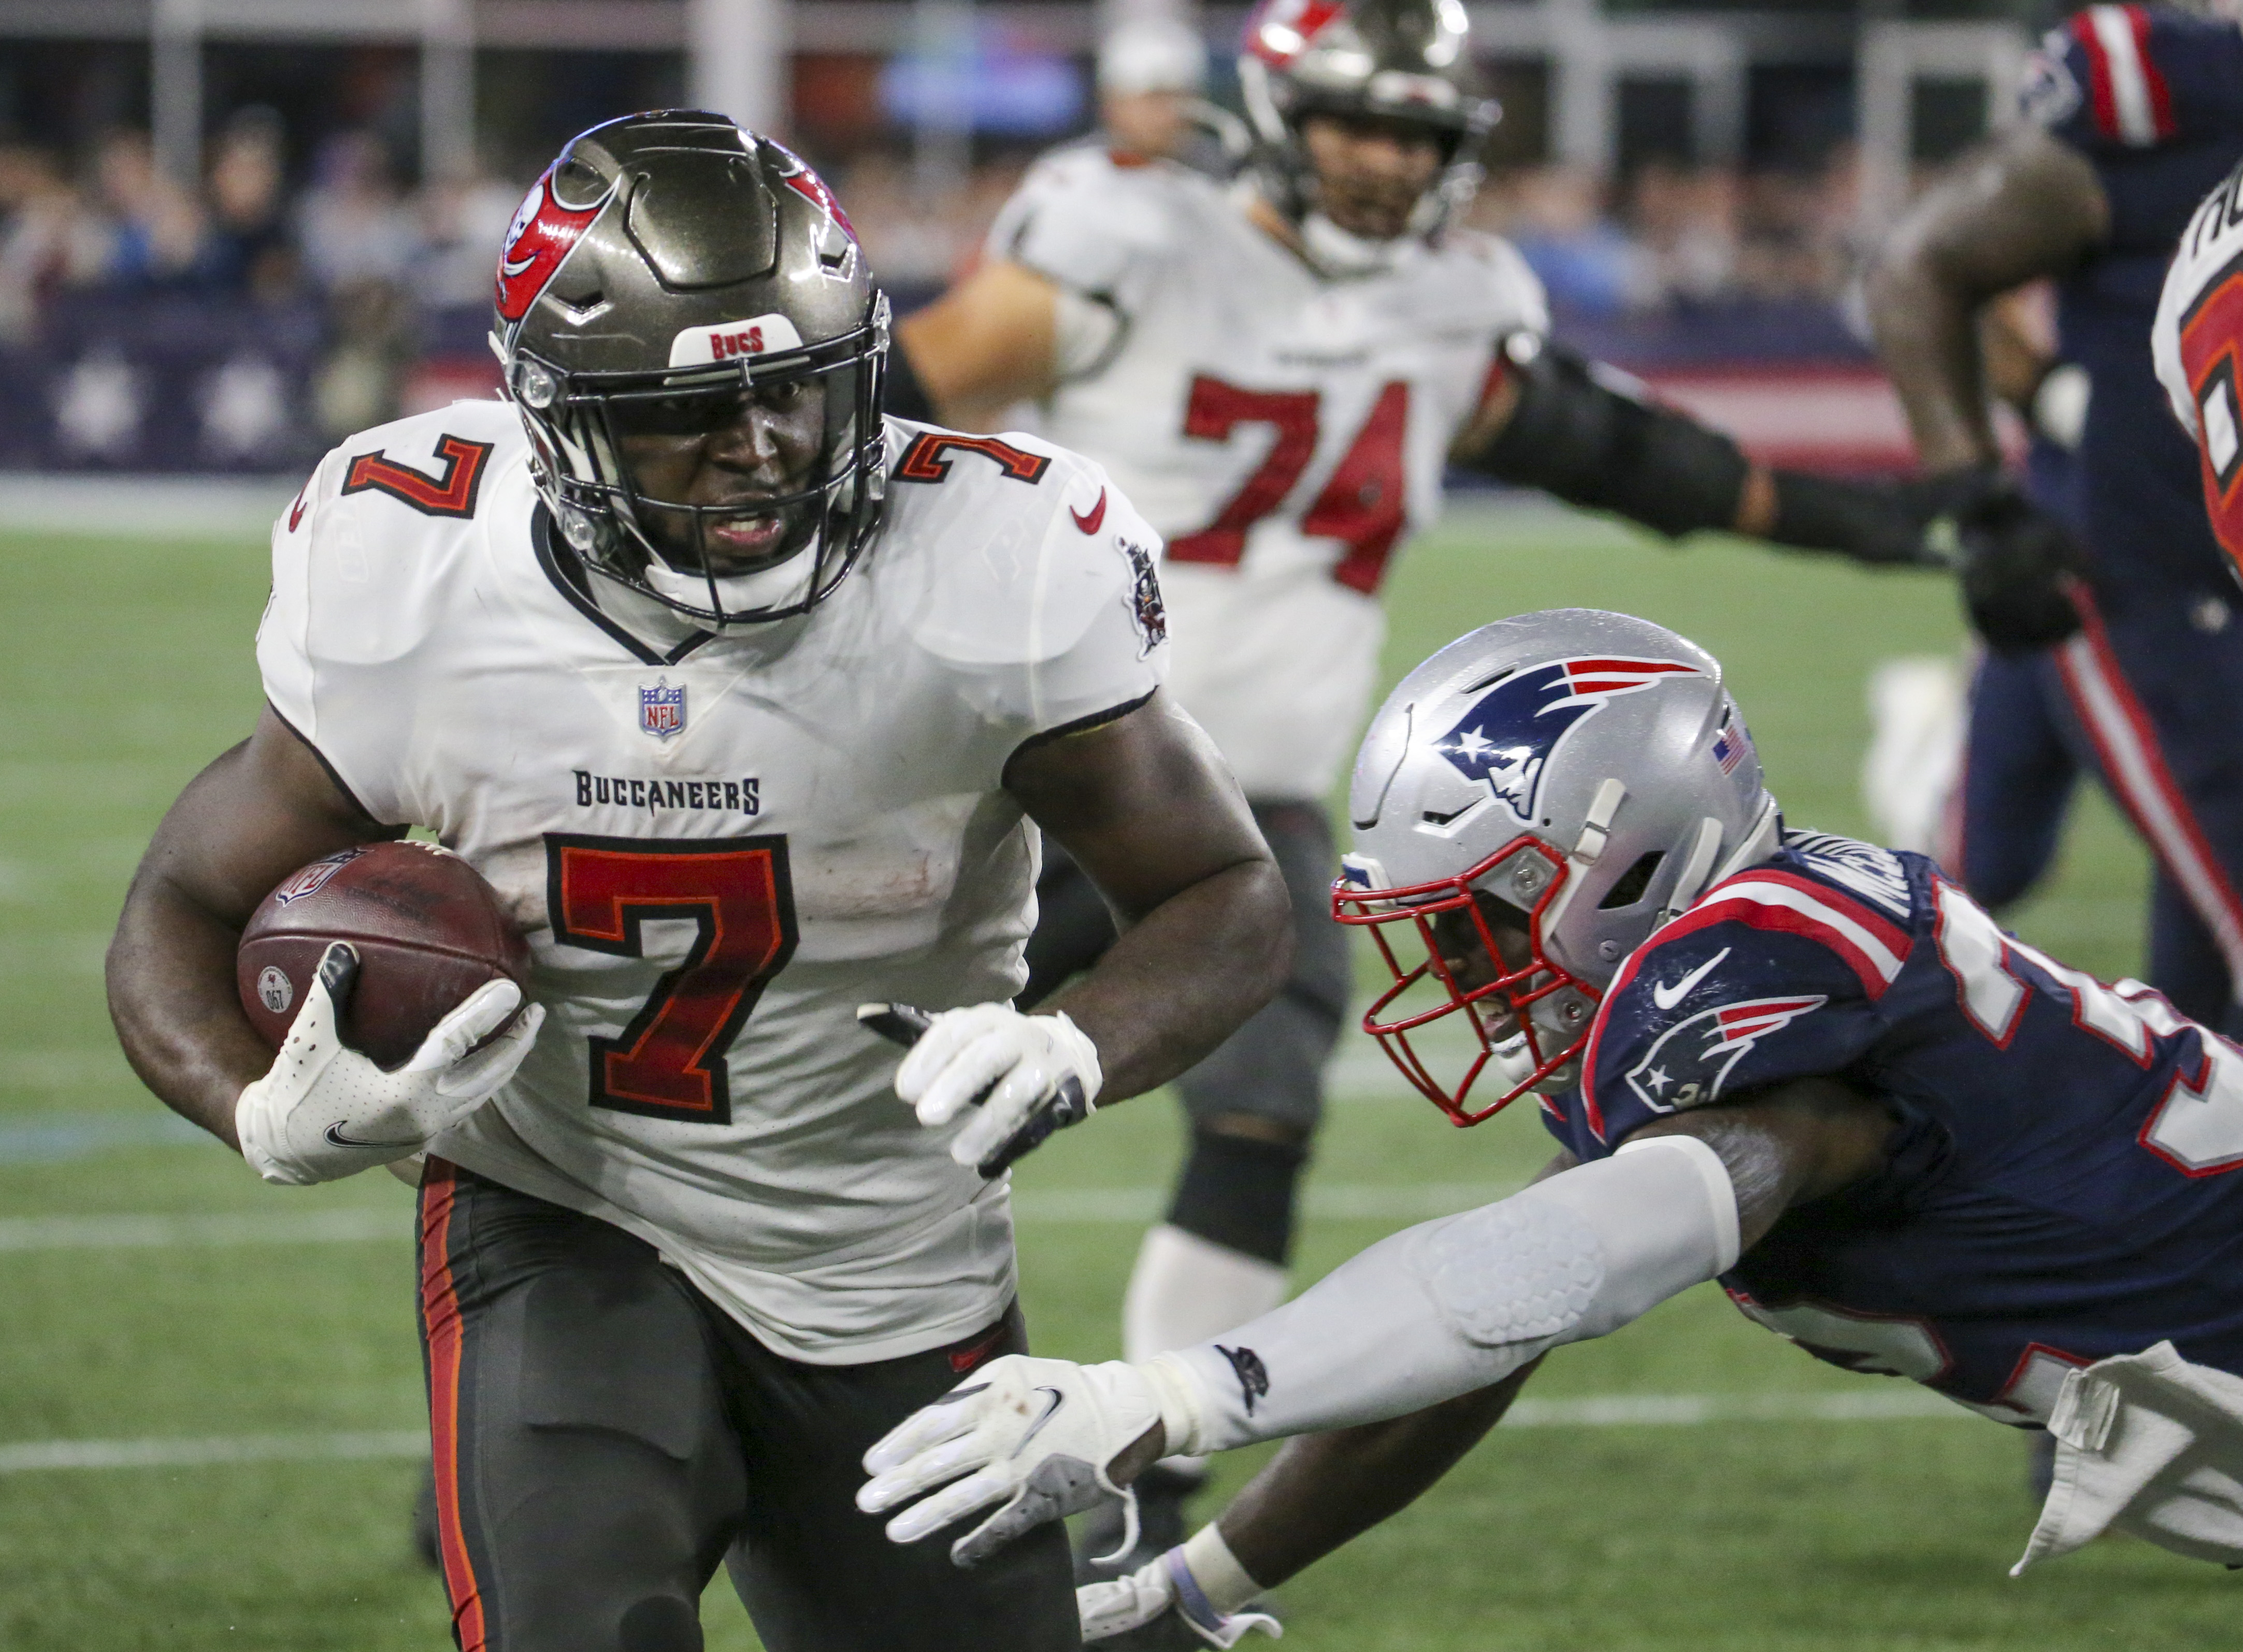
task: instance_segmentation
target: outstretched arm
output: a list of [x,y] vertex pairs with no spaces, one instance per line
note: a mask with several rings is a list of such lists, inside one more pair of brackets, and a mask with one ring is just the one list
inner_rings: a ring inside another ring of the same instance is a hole
[[[973,1388],[922,1410],[868,1453],[860,1507],[883,1511],[935,1491],[890,1521],[891,1537],[913,1541],[994,1503],[998,1511],[953,1545],[953,1555],[970,1564],[1039,1522],[1072,1511],[1157,1456],[1385,1421],[1485,1390],[1512,1378],[1551,1347],[1604,1334],[1727,1267],[1788,1208],[1852,1184],[1882,1165],[1891,1120],[1881,1107],[1832,1080],[1795,1080],[1748,1100],[1663,1118],[1637,1132],[1613,1158],[1566,1171],[1498,1204],[1406,1231],[1370,1248],[1288,1305],[1209,1343],[1135,1365],[1088,1367],[1011,1357],[977,1373]],[[1445,1426],[1424,1432],[1383,1487],[1330,1486],[1341,1499],[1365,1496],[1373,1513],[1392,1505],[1397,1485],[1431,1483],[1427,1456],[1455,1453],[1455,1428],[1486,1414],[1460,1406]],[[1286,1510],[1266,1501],[1276,1531],[1221,1532],[1284,1564],[1305,1564],[1323,1542],[1343,1541],[1361,1521],[1325,1515],[1317,1533],[1285,1532]],[[1037,1393],[1074,1397],[1077,1406],[1038,1406]]]
[[933,303],[898,320],[886,402],[889,413],[968,429],[980,428],[1011,403],[1043,398],[1054,385],[1061,296],[1056,283],[1020,264],[997,259],[985,263]]
[[1650,398],[1637,382],[1538,335],[1519,332],[1500,342],[1500,366],[1472,420],[1452,447],[1452,462],[1512,485],[1537,487],[1579,506],[1614,512],[1672,537],[1707,529],[1728,531],[1800,548],[1833,552],[1870,565],[1908,565],[1936,561],[1926,547],[1922,516],[1896,489],[1763,467],[1748,458],[1732,438]]

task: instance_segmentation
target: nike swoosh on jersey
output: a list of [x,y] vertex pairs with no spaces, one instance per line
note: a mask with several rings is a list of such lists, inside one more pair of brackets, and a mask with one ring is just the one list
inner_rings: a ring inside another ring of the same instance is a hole
[[1731,949],[1725,949],[1672,984],[1654,984],[1650,993],[1656,1006],[1662,1011],[1670,1010],[1677,1005],[1689,991],[1728,956]]
[[1107,494],[1102,487],[1098,499],[1092,510],[1088,514],[1069,509],[1069,514],[1080,531],[1086,534],[1095,534],[1101,526],[1107,506]]
[[341,1125],[331,1124],[324,1132],[325,1139],[336,1146],[384,1150],[416,1147],[418,1143],[399,1143],[363,1140],[343,1134]]
[[1056,1387],[1041,1387],[1034,1391],[1050,1395],[1049,1402],[1045,1409],[1023,1435],[1012,1455],[1017,1457],[1022,1454],[1038,1433],[1047,1424],[1064,1403],[1065,1394]]
[[296,531],[306,507],[306,492],[300,492],[294,501],[288,518],[288,530],[292,534]]

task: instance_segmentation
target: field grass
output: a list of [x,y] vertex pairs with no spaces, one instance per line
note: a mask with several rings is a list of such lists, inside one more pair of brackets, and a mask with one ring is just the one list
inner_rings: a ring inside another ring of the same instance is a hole
[[[259,547],[0,537],[8,718],[0,728],[0,1645],[11,1652],[439,1648],[449,1642],[438,1587],[409,1557],[403,1520],[418,1467],[404,1443],[421,1422],[405,1191],[380,1175],[314,1191],[267,1191],[223,1152],[172,1127],[115,1056],[99,993],[98,956],[138,847],[177,786],[247,727],[258,697],[248,645],[265,588]],[[1564,1352],[1533,1385],[1541,1427],[1503,1430],[1417,1508],[1284,1590],[1291,1645],[1307,1652],[1389,1649],[2069,1649],[2219,1643],[2232,1634],[2233,1582],[2139,1545],[2107,1541],[2015,1582],[2003,1575],[2031,1525],[2017,1438],[1963,1415],[1889,1414],[1896,1385],[1820,1368],[1699,1290],[1606,1342]],[[1950,595],[1933,580],[1869,577],[1719,545],[1677,554],[1576,518],[1521,513],[1465,518],[1414,552],[1396,577],[1391,671],[1479,620],[1560,601],[1627,608],[1676,626],[1724,656],[1794,821],[1856,831],[1864,677],[1877,658],[1957,647]],[[1045,1352],[1109,1357],[1121,1283],[1179,1145],[1174,1108],[1150,1098],[1055,1142],[1020,1173],[1027,1306]],[[1353,1051],[1319,1152],[1300,1273],[1310,1278],[1405,1220],[1486,1197],[1524,1179],[1546,1150],[1525,1113],[1458,1136]],[[2106,976],[2134,967],[2141,922],[2141,855],[2098,802],[2084,808],[2060,874],[2019,920],[2031,937]],[[1568,1405],[1596,1397],[1694,1396],[1778,1418],[1697,1426],[1582,1426]],[[721,1583],[707,1606],[711,1646],[732,1652],[755,1642]],[[1802,1409],[1867,1398],[1855,1420],[1798,1420]],[[149,1467],[39,1467],[102,1455],[86,1441]]]

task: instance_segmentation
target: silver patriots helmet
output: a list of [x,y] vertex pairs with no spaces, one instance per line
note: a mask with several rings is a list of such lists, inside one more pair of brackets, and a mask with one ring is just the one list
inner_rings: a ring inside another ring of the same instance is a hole
[[[784,146],[709,112],[667,110],[610,121],[573,138],[524,199],[506,236],[497,271],[493,345],[532,444],[535,479],[569,556],[709,626],[778,619],[804,612],[832,592],[877,527],[885,476],[879,389],[887,342],[887,311],[846,217],[819,176]],[[762,453],[753,467],[742,460],[697,500],[646,482],[650,454],[684,452],[727,429]]]
[[1238,64],[1243,95],[1256,143],[1255,162],[1271,204],[1297,224],[1316,209],[1317,182],[1299,128],[1310,115],[1372,116],[1423,124],[1435,133],[1447,159],[1444,169],[1419,204],[1410,227],[1419,235],[1431,235],[1471,198],[1479,178],[1478,148],[1500,116],[1500,104],[1487,93],[1470,53],[1469,24],[1461,0],[1262,0],[1249,18]]
[[[1780,819],[1745,723],[1711,655],[1669,630],[1637,618],[1595,610],[1563,609],[1520,615],[1479,628],[1438,652],[1405,677],[1377,714],[1358,754],[1350,798],[1355,843],[1333,895],[1337,921],[1370,929],[1393,979],[1363,1020],[1411,1082],[1459,1125],[1477,1123],[1528,1091],[1553,1093],[1575,1084],[1598,1003],[1626,956],[1717,880],[1774,852]],[[1471,1094],[1491,1067],[1493,1095]]]

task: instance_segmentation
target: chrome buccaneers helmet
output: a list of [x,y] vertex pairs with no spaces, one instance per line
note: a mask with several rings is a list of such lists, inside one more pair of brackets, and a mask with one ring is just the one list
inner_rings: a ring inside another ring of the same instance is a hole
[[[669,110],[612,120],[573,138],[524,199],[504,239],[497,274],[493,344],[533,446],[535,476],[568,553],[590,569],[711,626],[778,619],[804,612],[835,589],[878,526],[884,480],[880,391],[888,316],[847,218],[819,177],[785,147],[708,112]],[[686,487],[702,444],[730,430],[739,455]]]
[[[1478,1122],[1527,1091],[1554,1093],[1575,1083],[1598,1003],[1626,956],[1717,880],[1774,852],[1781,823],[1745,724],[1710,654],[1661,627],[1620,614],[1575,609],[1527,614],[1482,628],[1444,648],[1408,675],[1376,715],[1357,759],[1350,802],[1356,843],[1333,893],[1337,921],[1370,929],[1392,978],[1362,1024],[1417,1087],[1460,1125]],[[1490,1094],[1472,1093],[1486,1073]]]
[[1297,224],[1314,220],[1317,184],[1299,128],[1303,119],[1317,113],[1389,118],[1429,127],[1440,144],[1446,164],[1418,205],[1409,227],[1418,235],[1431,234],[1469,199],[1479,179],[1478,150],[1501,114],[1471,57],[1468,20],[1461,0],[1263,0],[1249,17],[1238,64],[1242,91],[1256,142],[1255,162],[1271,204]]

